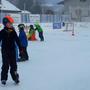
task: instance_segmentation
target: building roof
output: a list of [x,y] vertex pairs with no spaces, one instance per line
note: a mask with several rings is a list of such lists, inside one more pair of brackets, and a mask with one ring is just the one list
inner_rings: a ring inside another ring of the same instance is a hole
[[63,5],[64,5],[64,1],[60,1],[59,3],[56,4]]
[[22,14],[23,13],[31,14],[32,13],[26,10],[22,10]]
[[2,0],[1,5],[2,3],[1,8],[1,9],[7,11],[5,10],[10,11],[22,11],[19,9],[14,5],[8,1],[6,0]]

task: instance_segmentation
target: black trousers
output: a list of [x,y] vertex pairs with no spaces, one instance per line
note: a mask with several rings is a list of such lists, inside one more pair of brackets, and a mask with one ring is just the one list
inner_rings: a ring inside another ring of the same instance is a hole
[[41,41],[45,41],[44,40],[43,32],[39,32],[39,37]]
[[17,70],[16,56],[16,54],[15,50],[4,50],[4,49],[0,52],[2,52],[2,67],[1,76],[1,80],[7,80],[8,78],[8,71],[10,67],[10,73],[13,80],[16,80],[17,78],[16,74]]
[[29,58],[27,51],[27,47],[22,47],[23,51],[24,52],[20,54],[20,57],[23,59],[28,60]]

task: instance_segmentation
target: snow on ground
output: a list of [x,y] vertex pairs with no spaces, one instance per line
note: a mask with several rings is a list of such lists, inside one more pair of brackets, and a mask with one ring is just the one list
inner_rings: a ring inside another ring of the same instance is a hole
[[[4,88],[0,83],[0,90],[90,90],[90,31],[86,23],[86,25],[75,24],[75,36],[73,36],[72,37],[71,32],[64,32],[60,30],[55,30],[45,31],[44,33],[45,37],[45,41],[43,42],[38,41],[36,42],[31,42],[29,41],[28,51],[30,58],[30,60],[25,62],[22,62],[18,63],[18,71],[20,75],[20,83],[18,86],[14,84],[10,76],[10,74],[7,83],[7,84]],[[1,66],[1,55],[0,57],[0,68]],[[1,73],[1,69],[0,71]]]

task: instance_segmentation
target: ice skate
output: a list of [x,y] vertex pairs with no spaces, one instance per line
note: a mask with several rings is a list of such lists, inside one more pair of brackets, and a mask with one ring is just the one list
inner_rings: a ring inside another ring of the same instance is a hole
[[2,80],[1,83],[4,85],[6,85],[6,80]]

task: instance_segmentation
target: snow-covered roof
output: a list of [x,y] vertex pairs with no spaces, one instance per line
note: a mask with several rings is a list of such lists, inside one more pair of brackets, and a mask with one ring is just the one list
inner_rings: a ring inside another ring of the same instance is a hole
[[32,13],[26,10],[22,10],[22,13],[30,13],[28,14]]
[[6,0],[2,0],[1,4],[2,2],[2,5],[1,9],[3,10],[14,11],[22,11],[19,9],[14,5],[8,1]]
[[64,1],[61,1],[56,4],[63,5],[64,5]]

